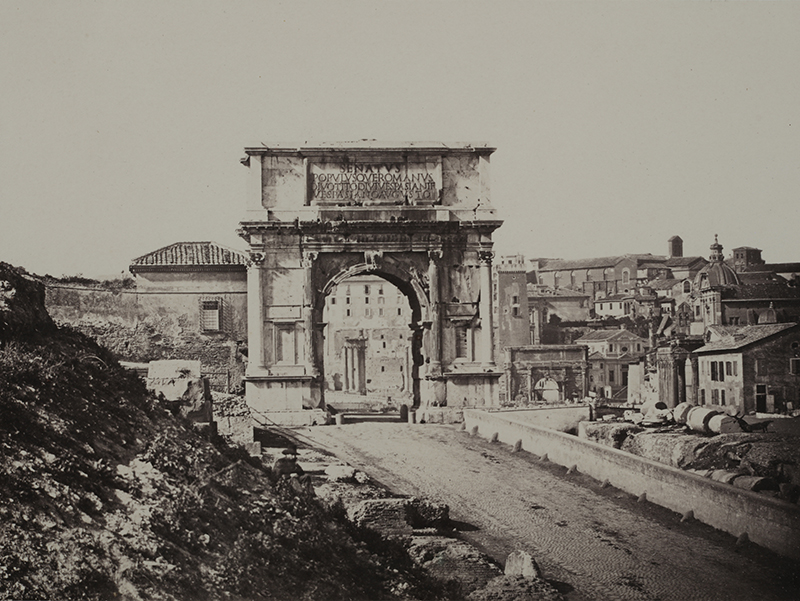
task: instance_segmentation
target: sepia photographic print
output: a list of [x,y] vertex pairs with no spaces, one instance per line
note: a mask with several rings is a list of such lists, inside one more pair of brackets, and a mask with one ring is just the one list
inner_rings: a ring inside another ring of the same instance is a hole
[[800,599],[800,3],[785,1],[435,1],[1,1],[0,12],[0,600],[90,600],[771,601]]

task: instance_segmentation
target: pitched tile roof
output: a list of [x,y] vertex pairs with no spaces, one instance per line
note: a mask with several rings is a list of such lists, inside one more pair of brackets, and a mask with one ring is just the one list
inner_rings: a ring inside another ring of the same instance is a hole
[[672,288],[683,281],[679,279],[660,279],[658,280],[652,280],[646,285],[654,290],[667,290]]
[[556,259],[539,259],[539,272],[603,268],[616,266],[620,261],[626,259],[634,259],[640,261],[656,262],[660,263],[666,260],[664,256],[657,256],[649,254],[628,254],[608,257],[589,258],[572,260]]
[[232,265],[247,265],[247,257],[245,253],[219,245],[213,242],[180,242],[162,248],[132,260],[131,267],[148,266],[209,266]]
[[668,259],[665,264],[669,267],[687,267],[699,262],[706,264],[707,260],[705,258],[698,256],[689,256],[687,257],[672,257]]
[[786,273],[795,272],[800,273],[800,263],[793,262],[791,263],[778,263],[754,265],[749,265],[743,270],[750,272],[764,272],[764,271],[776,273]]
[[717,340],[708,343],[695,351],[699,353],[737,350],[792,328],[800,327],[797,323],[779,323],[777,324],[770,324],[743,326],[714,326],[715,332],[722,337]]
[[576,344],[581,344],[587,342],[596,342],[621,339],[634,340],[643,340],[642,338],[633,333],[628,330],[623,330],[595,330],[584,335],[575,341]]

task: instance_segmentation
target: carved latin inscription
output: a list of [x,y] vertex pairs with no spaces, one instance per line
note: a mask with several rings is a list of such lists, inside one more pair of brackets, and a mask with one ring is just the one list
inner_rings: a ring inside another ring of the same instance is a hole
[[433,202],[438,200],[441,187],[441,165],[436,162],[426,162],[410,163],[310,163],[311,200],[335,203],[348,202],[362,203],[372,201],[378,204]]

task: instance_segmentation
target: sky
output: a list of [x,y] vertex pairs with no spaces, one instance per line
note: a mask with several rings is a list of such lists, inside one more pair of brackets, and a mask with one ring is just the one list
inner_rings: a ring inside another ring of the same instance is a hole
[[244,250],[235,229],[244,216],[247,169],[239,163],[244,147],[285,142],[386,141],[485,142],[498,149],[492,156],[492,201],[505,223],[494,235],[497,254],[523,253],[528,257],[582,258],[633,253],[666,254],[670,236],[682,237],[685,255],[707,255],[715,233],[727,254],[738,245],[760,247],[767,262],[800,261],[800,34],[800,2],[418,1],[111,1],[1,0],[0,17],[0,259],[38,274],[108,277],[123,272],[132,259],[175,242],[208,240]]

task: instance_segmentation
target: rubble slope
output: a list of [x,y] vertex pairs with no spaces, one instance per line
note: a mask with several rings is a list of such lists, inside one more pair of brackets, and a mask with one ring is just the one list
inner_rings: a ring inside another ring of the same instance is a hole
[[[274,482],[260,462],[216,439],[206,440],[190,424],[177,419],[148,394],[139,378],[121,367],[108,351],[77,332],[54,328],[40,312],[28,309],[23,319],[10,316],[15,304],[27,305],[39,301],[9,284],[16,291],[12,302],[5,305],[6,322],[14,325],[0,332],[0,417],[0,520],[0,599],[378,599],[437,598],[441,592],[408,562],[383,555],[379,542],[358,539],[358,532],[323,508],[314,498],[298,494],[284,481]],[[0,279],[10,283],[9,268],[3,264]]]

